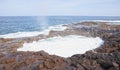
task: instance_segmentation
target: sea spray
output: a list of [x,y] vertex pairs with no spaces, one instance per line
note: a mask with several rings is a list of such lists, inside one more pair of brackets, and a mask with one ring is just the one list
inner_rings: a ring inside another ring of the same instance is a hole
[[40,29],[43,30],[47,29],[48,25],[49,27],[48,22],[48,18],[47,20],[45,16],[41,16],[36,18],[37,22],[38,24],[39,22],[40,27],[41,25]]

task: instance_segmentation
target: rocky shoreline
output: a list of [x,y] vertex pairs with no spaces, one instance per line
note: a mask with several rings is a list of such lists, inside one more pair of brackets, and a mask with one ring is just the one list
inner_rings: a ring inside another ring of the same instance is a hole
[[[81,22],[79,23],[75,23],[66,25],[62,25],[68,28],[63,31],[51,31],[50,30],[49,35],[40,35],[32,37],[16,38],[0,38],[0,70],[120,70],[120,32],[120,25],[111,25],[106,23],[108,22]],[[18,48],[22,46],[23,44],[27,42],[28,43],[51,37],[60,36],[66,36],[68,35],[81,35],[89,37],[99,37],[103,39],[104,40],[104,44],[100,47],[93,50],[88,51],[84,54],[78,54],[74,55],[71,57],[65,58],[54,55],[50,55],[47,53],[43,51],[37,52],[18,52],[17,49]]]

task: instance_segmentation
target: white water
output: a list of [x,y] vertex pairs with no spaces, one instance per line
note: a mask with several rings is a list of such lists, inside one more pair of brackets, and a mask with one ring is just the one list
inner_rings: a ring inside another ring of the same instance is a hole
[[47,29],[40,32],[39,31],[29,32],[23,32],[11,33],[3,35],[0,35],[0,38],[15,38],[28,37],[37,36],[41,34],[48,35],[51,30],[56,31],[62,31],[66,29],[67,27],[61,25],[57,25],[55,26],[51,26]]
[[75,54],[82,54],[89,50],[95,49],[96,48],[103,44],[103,40],[98,37],[94,38],[90,38],[82,36],[74,35],[70,35],[68,36],[62,37],[58,36],[60,37],[54,37],[41,40],[37,41],[35,41],[32,43],[24,43],[22,47],[17,49],[17,51],[34,51],[34,52],[43,50],[48,53],[51,54],[53,54],[64,57],[69,57]]
[[[112,23],[113,22],[120,23],[120,20],[83,20],[79,22],[107,22]],[[77,22],[76,21],[76,23],[77,23]]]

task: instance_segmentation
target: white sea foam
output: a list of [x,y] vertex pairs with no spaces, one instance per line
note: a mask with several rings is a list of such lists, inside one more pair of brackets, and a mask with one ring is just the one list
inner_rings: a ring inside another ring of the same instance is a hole
[[15,38],[28,37],[36,36],[40,34],[45,34],[45,32],[40,32],[36,31],[34,32],[20,32],[7,34],[4,35],[0,35],[0,38]]
[[37,36],[41,34],[48,35],[50,33],[48,32],[52,30],[57,31],[62,31],[66,29],[67,27],[61,25],[58,25],[54,26],[50,26],[49,28],[39,32],[40,31],[28,32],[23,32],[11,33],[3,35],[0,35],[0,38],[15,38],[28,37]]
[[86,51],[94,49],[98,47],[103,44],[103,40],[102,39],[98,37],[94,38],[90,38],[82,36],[74,35],[68,35],[70,36],[60,37],[61,36],[49,38],[40,40],[39,41],[35,41],[32,43],[24,43],[22,47],[18,48],[17,51],[34,51],[34,52],[43,50],[50,54],[53,54],[64,57],[69,57],[75,54],[81,54],[86,52]]
[[59,25],[55,25],[57,26],[51,26],[47,29],[57,31],[62,31],[68,28],[65,26]]
[[[120,20],[83,20],[79,22],[113,22],[111,23],[115,22],[120,23]],[[77,22],[76,21],[76,23],[77,23]]]

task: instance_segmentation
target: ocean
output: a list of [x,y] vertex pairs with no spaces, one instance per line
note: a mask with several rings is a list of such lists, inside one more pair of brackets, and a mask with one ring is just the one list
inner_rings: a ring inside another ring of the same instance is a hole
[[[0,37],[2,37],[8,35],[12,36],[16,35],[21,34],[20,36],[25,35],[27,33],[29,35],[33,34],[34,35],[35,34],[36,36],[38,33],[38,32],[42,31],[50,27],[51,26],[59,25],[64,24],[68,24],[76,22],[87,21],[96,21],[94,20],[101,21],[120,21],[120,17],[118,16],[113,16],[115,17],[111,16],[0,16]],[[34,32],[34,34],[33,33],[30,32]]]

